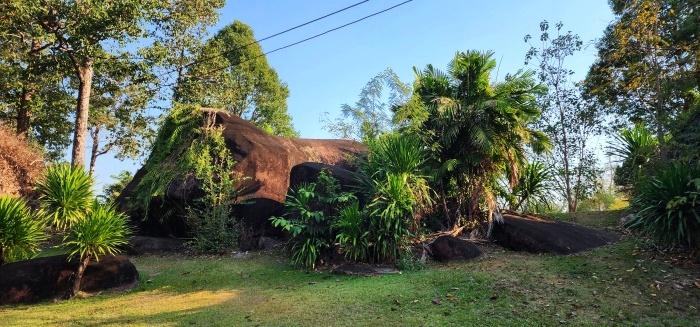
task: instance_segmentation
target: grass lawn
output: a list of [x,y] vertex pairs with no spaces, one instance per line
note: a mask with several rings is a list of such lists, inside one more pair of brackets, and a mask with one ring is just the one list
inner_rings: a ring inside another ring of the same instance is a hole
[[[379,277],[349,277],[332,275],[328,272],[312,272],[294,269],[282,255],[273,253],[254,253],[244,260],[231,257],[173,257],[147,256],[131,258],[141,274],[141,285],[127,293],[109,293],[87,298],[20,306],[0,307],[0,326],[108,326],[112,325],[147,326],[394,326],[528,326],[573,325],[700,326],[700,269],[696,266],[682,267],[670,265],[663,256],[633,236],[624,236],[620,243],[583,254],[563,257],[512,252],[493,245],[481,246],[488,257],[477,261],[442,265],[432,263],[429,269]],[[553,217],[599,227],[614,226],[619,212]]]

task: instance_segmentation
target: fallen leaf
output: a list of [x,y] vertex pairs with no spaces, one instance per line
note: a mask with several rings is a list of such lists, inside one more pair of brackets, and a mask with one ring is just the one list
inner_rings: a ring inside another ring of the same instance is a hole
[[435,298],[431,300],[433,301],[432,302],[437,305],[439,305],[441,302],[439,298]]

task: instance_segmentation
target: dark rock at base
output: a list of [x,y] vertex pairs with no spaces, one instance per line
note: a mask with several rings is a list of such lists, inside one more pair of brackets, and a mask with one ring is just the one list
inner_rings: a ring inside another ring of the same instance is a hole
[[386,274],[390,274],[399,273],[399,271],[394,268],[388,267],[375,267],[366,265],[358,264],[344,264],[334,268],[332,273],[337,275],[360,276],[370,276]]
[[[77,270],[78,264],[77,260],[66,261],[68,255],[59,255],[16,262],[0,266],[0,305],[31,303],[59,298],[65,298],[72,288],[73,276]],[[134,265],[124,256],[103,255],[98,262],[92,260],[86,269],[81,282],[81,292],[92,293],[112,289],[129,289],[138,283],[138,273]]]
[[484,253],[475,245],[465,240],[455,237],[446,235],[438,238],[432,243],[430,245],[430,250],[433,258],[438,261],[445,262],[457,260],[465,261],[484,257]]
[[620,238],[617,234],[607,231],[566,222],[558,222],[540,219],[528,218],[524,216],[511,214],[503,214],[503,223],[495,223],[492,234],[495,244],[503,246],[512,250],[536,253],[549,253],[559,255],[568,255],[582,252],[617,242]]
[[183,241],[178,239],[160,237],[138,236],[132,236],[126,249],[128,253],[136,255],[149,254],[178,253],[183,250]]

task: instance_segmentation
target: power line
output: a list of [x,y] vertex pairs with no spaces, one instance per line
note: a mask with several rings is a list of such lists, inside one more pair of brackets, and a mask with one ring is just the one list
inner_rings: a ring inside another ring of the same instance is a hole
[[324,35],[338,30],[357,23],[372,17],[389,11],[413,1],[414,0],[408,0],[385,9],[363,17],[354,21],[345,24],[325,31],[323,32],[307,38],[275,49],[264,53],[260,55],[246,59],[232,65],[229,65],[211,70],[205,73],[205,75],[209,75],[209,74],[239,65],[245,62],[250,61],[287,48],[300,44]]
[[166,72],[157,76],[157,77],[161,77],[168,74],[176,72],[181,69],[190,67],[197,64],[213,60],[214,59],[247,47],[275,37],[289,32],[310,24],[321,20],[337,14],[355,7],[368,2],[371,0],[364,0],[322,16],[279,32],[259,40],[254,40],[254,41],[219,54],[213,56],[207,57],[197,61],[194,61],[176,69]]

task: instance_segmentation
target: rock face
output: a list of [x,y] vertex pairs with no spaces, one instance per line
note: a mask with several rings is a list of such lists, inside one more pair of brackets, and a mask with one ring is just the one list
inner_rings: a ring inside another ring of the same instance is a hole
[[[66,255],[59,255],[34,259],[7,264],[0,267],[0,305],[27,303],[31,303],[65,297],[72,288],[73,275],[78,265],[77,261],[67,262]],[[124,256],[106,256],[100,257],[99,262],[91,262],[85,271],[81,283],[81,291],[89,293],[118,288],[129,288],[135,286],[138,282],[138,273],[134,265]]]
[[[236,216],[242,218],[247,227],[255,229],[266,228],[270,223],[266,220],[272,215],[279,215],[290,184],[290,172],[294,166],[308,162],[313,162],[345,169],[352,168],[348,158],[366,152],[366,147],[359,142],[346,140],[291,139],[270,135],[251,123],[229,113],[218,111],[204,111],[204,114],[215,114],[215,125],[224,127],[222,132],[227,148],[231,151],[233,159],[237,162],[234,170],[250,178],[241,185],[245,187],[243,197],[248,198],[249,204],[237,207]],[[186,227],[183,220],[177,218],[184,213],[184,208],[197,194],[197,183],[185,182],[172,182],[165,195],[165,203],[153,204],[148,221],[142,222],[139,216],[131,215],[138,224],[140,234],[154,236],[186,236]],[[141,168],[116,201],[122,210],[126,210],[125,203],[146,172]]]
[[511,214],[503,214],[504,223],[500,224],[496,223],[491,236],[497,244],[513,250],[535,253],[550,253],[560,255],[568,255],[582,252],[617,242],[620,238],[617,234],[603,230],[564,222],[557,222],[540,219],[529,218],[524,216]]
[[475,259],[484,257],[484,253],[475,245],[465,240],[456,237],[444,235],[438,238],[432,243],[430,245],[430,251],[434,259],[441,262],[445,262],[457,260],[463,261]]
[[153,254],[176,253],[181,252],[184,248],[182,240],[171,238],[140,236],[133,236],[129,241],[129,243],[126,249],[129,254],[138,255],[149,254]]

